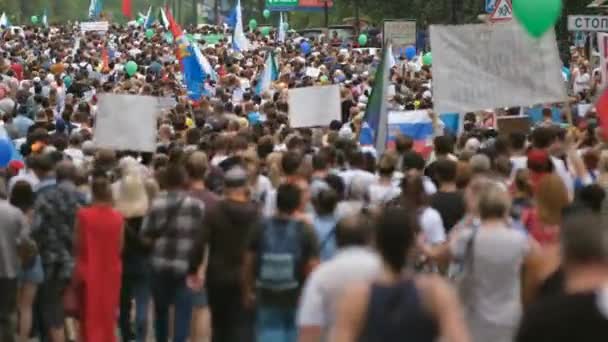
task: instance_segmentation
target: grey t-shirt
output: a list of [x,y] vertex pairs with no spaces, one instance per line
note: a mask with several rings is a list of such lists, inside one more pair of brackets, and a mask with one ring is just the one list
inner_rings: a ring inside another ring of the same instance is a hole
[[463,259],[468,241],[474,236],[472,267],[466,272],[471,272],[471,283],[474,288],[470,292],[469,303],[464,303],[467,308],[468,321],[470,322],[474,341],[481,341],[482,336],[493,336],[495,342],[508,340],[519,322],[522,314],[520,276],[523,262],[530,249],[530,243],[524,233],[507,227],[507,226],[487,228],[481,226],[473,236],[473,229],[465,228],[456,232],[450,244],[451,253],[458,259]]
[[5,200],[0,200],[0,278],[5,279],[13,279],[17,277],[20,265],[20,261],[17,252],[17,245],[20,240],[27,238],[27,226],[25,217],[19,209],[11,205]]

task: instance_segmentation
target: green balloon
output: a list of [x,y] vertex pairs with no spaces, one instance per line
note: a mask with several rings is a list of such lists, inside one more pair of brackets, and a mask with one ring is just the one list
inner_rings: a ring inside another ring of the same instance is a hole
[[37,24],[38,22],[38,17],[34,15],[34,16],[31,17],[31,20],[32,24]]
[[251,31],[253,31],[257,28],[258,24],[256,20],[255,19],[251,19],[249,22],[249,27]]
[[137,19],[137,23],[140,25],[143,25],[145,22],[145,18],[143,17],[141,17]]
[[368,40],[368,38],[366,34],[361,34],[358,38],[359,45],[361,46],[365,46],[367,44]]
[[551,28],[555,25],[560,16],[562,9],[562,0],[514,0],[512,4],[514,15],[520,23],[532,37],[539,38]]
[[263,17],[267,19],[269,18],[271,14],[269,10],[268,9],[264,9],[263,13]]
[[329,80],[328,77],[329,76],[323,75],[320,77],[320,81],[323,82],[327,82]]
[[127,75],[132,76],[137,72],[138,65],[134,61],[130,61],[126,63],[125,68]]
[[155,33],[153,29],[150,28],[146,30],[145,34],[147,39],[151,39],[154,35]]
[[289,24],[286,22],[284,22],[283,25],[283,30],[285,30],[285,31],[289,30]]
[[269,27],[263,27],[260,29],[260,33],[261,32],[263,36],[268,36],[270,33],[271,28]]
[[422,57],[422,61],[424,65],[428,65],[428,66],[432,65],[432,54],[433,53],[429,52]]

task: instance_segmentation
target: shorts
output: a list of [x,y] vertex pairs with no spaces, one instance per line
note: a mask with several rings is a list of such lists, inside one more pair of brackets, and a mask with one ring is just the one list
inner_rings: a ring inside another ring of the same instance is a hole
[[44,273],[40,256],[37,256],[33,266],[27,269],[22,269],[18,279],[22,282],[29,283],[37,285],[41,284],[44,280]]
[[65,291],[69,283],[69,280],[60,277],[54,272],[47,270],[47,273],[44,282],[40,285],[39,290],[40,301],[42,314],[43,325],[50,328],[59,328],[63,326],[65,319],[65,315],[63,299]]
[[207,293],[204,287],[202,289],[198,291],[193,293],[192,302],[194,308],[204,308],[208,306],[208,302]]

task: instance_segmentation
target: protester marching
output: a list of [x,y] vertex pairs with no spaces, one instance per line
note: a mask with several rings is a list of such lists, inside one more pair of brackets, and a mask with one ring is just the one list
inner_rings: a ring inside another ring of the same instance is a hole
[[[122,25],[103,18],[103,1],[92,0],[87,22],[52,23],[45,14],[25,26],[13,26],[5,13],[0,18],[0,342],[29,341],[285,342],[416,341],[489,342],[608,341],[608,200],[608,100],[606,62],[573,45],[568,61],[560,58],[553,26],[561,14],[561,1],[498,1],[489,23],[429,26],[430,47],[416,45],[416,22],[393,20],[373,37],[363,33],[344,39],[335,30],[308,37],[289,28],[287,13],[278,14],[278,27],[258,27],[254,19],[246,20],[238,0],[225,23],[181,26],[168,7],[150,8],[137,20]],[[131,17],[132,1],[125,0],[122,11]],[[608,42],[599,32],[599,50]]]

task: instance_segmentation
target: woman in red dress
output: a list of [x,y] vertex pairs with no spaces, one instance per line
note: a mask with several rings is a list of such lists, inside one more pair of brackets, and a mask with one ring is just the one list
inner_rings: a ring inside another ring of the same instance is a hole
[[97,173],[93,175],[91,187],[93,202],[91,206],[81,209],[77,214],[76,237],[76,261],[75,280],[79,283],[80,313],[80,340],[88,342],[114,342],[116,338],[116,327],[118,314],[122,267],[121,255],[123,243],[123,218],[112,206],[112,193],[108,177],[103,173]]

